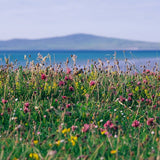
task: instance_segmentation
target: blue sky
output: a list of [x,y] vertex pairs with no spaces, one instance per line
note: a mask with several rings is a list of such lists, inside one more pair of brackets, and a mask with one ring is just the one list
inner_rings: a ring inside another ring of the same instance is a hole
[[16,38],[25,38],[34,39],[39,38],[60,36],[65,35],[77,33],[85,33],[105,36],[108,37],[112,37],[147,41],[160,42],[160,0],[0,0],[0,40],[6,40]]

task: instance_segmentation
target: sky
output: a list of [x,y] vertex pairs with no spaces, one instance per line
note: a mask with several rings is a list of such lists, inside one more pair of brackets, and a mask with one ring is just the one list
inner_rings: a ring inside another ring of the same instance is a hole
[[120,38],[134,40],[138,40],[156,42],[160,42],[160,0],[0,0],[0,40],[7,40],[17,38],[37,39],[41,38],[54,37],[78,33],[84,33],[98,35],[108,37]]

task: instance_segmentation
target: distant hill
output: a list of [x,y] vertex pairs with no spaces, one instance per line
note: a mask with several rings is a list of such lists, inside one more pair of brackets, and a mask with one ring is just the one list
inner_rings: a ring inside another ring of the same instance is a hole
[[139,41],[135,41],[123,39],[111,38],[86,34],[75,34],[71,35],[59,37],[49,38],[31,40],[29,39],[16,39],[5,41],[0,41],[0,50],[160,50],[160,43],[147,42]]

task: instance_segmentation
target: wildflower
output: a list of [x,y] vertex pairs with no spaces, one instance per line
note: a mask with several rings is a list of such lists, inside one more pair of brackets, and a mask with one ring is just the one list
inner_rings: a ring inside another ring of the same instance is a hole
[[66,129],[68,128],[66,128],[62,130],[63,135],[64,134],[70,132],[70,128]]
[[151,132],[152,136],[155,132],[153,131]]
[[29,107],[29,103],[27,102],[23,105],[27,108]]
[[46,115],[42,116],[45,118],[46,118]]
[[61,142],[62,144],[64,142],[64,140],[58,140],[57,142],[56,140],[56,145],[59,146]]
[[69,87],[69,91],[74,91],[74,89],[71,85],[71,87]]
[[59,86],[64,86],[65,84],[65,82],[64,81],[60,81],[59,84]]
[[39,160],[39,157],[37,153],[30,153],[29,156],[31,158],[36,159],[34,160]]
[[38,140],[34,140],[33,142],[35,145],[38,144]]
[[67,74],[70,74],[71,72],[71,71],[68,67],[67,69]]
[[111,153],[112,154],[116,154],[117,151],[115,150],[111,150],[110,154]]
[[132,101],[132,99],[129,95],[128,100],[128,101]]
[[109,120],[104,124],[104,128],[106,128],[112,124],[113,123]]
[[46,75],[45,74],[41,74],[41,79],[44,80],[46,79]]
[[8,100],[2,99],[2,103],[5,104],[9,101]]
[[82,128],[82,132],[87,132],[89,130],[90,126],[89,124],[84,124],[84,127]]
[[141,85],[141,82],[139,81],[138,80],[137,85]]
[[66,81],[69,80],[69,77],[65,76],[65,79]]
[[136,120],[132,123],[132,127],[138,127],[140,124],[140,122]]
[[154,122],[154,118],[149,118],[147,121],[147,125],[152,126],[154,124],[153,120]]
[[76,131],[74,130],[78,127],[73,125],[73,126],[71,127],[72,131]]
[[40,133],[38,130],[37,135],[40,135],[41,132]]
[[66,96],[62,96],[63,100],[64,99],[68,98]]
[[76,143],[74,142],[77,142],[77,136],[71,136],[71,138],[67,140],[70,141],[72,144],[72,146],[75,146]]
[[30,112],[29,111],[29,110],[26,106],[24,109],[24,113]]
[[92,86],[96,85],[95,84],[95,81],[90,81],[89,85]]
[[67,104],[66,107],[67,108],[71,107],[71,104]]

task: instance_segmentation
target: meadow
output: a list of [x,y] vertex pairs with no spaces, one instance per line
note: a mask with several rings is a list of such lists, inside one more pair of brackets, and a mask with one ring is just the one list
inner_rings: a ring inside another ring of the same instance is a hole
[[15,66],[6,59],[6,64],[0,66],[0,160],[49,160],[54,159],[61,160],[66,159],[71,160],[78,159],[121,160],[147,160],[160,160],[160,72],[157,63],[153,69],[147,69],[147,66],[142,66],[144,72],[138,72],[134,67],[129,65],[126,59],[126,71],[120,71],[119,62],[115,59],[114,66],[111,66],[109,61],[103,62],[100,60],[88,66],[77,68],[76,63],[76,56],[72,55],[73,64],[70,68],[68,58],[65,63],[65,68],[60,65],[50,65],[46,66],[45,63],[49,57],[43,57],[39,53],[39,63],[27,62],[26,66]]

